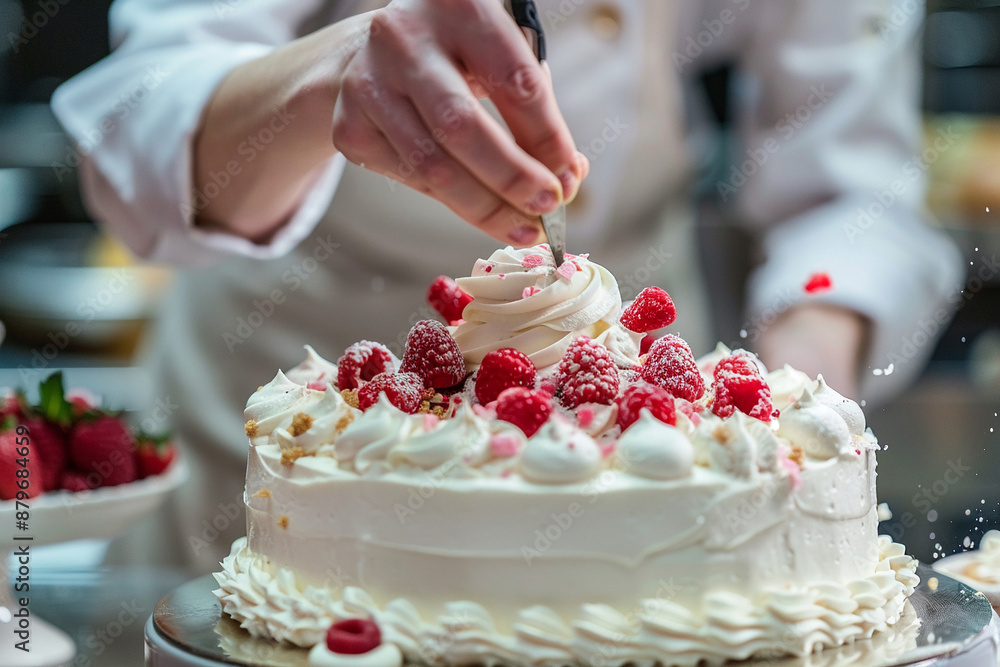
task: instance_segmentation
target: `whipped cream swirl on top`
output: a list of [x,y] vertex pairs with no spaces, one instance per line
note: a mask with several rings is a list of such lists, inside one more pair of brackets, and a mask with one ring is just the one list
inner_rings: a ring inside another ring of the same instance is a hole
[[509,247],[495,251],[488,260],[478,260],[470,277],[457,279],[457,285],[475,298],[463,312],[464,322],[453,333],[463,353],[468,368],[475,369],[488,352],[505,347],[513,347],[526,354],[539,370],[557,364],[571,343],[580,336],[586,335],[608,347],[616,357],[634,364],[638,362],[638,338],[631,336],[618,322],[622,302],[617,282],[608,270],[582,256],[570,256],[558,273],[547,246],[537,246],[519,250]]

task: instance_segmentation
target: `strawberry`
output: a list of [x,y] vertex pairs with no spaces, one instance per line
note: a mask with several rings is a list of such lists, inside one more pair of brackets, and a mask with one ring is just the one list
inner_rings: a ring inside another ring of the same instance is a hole
[[721,418],[730,417],[735,409],[765,422],[770,421],[775,414],[769,387],[761,376],[759,369],[747,352],[737,351],[730,356],[719,361],[714,370],[713,377],[714,400],[712,404],[712,413]]
[[380,394],[384,393],[392,404],[400,410],[409,414],[415,414],[419,409],[421,404],[424,386],[420,377],[413,373],[402,372],[398,373],[383,373],[378,375],[360,389],[358,393],[359,407],[363,412],[377,403]]
[[652,286],[644,289],[623,313],[620,318],[620,323],[628,329],[637,333],[644,333],[665,327],[672,323],[676,317],[676,309],[672,300],[668,293],[659,287]]
[[642,376],[645,381],[663,387],[673,395],[693,402],[704,394],[704,383],[690,348],[684,340],[677,336],[668,334],[653,343],[642,367]]
[[350,345],[338,360],[337,388],[341,390],[350,389],[357,389],[380,373],[393,372],[392,354],[383,344],[364,340]]
[[618,408],[617,423],[623,431],[633,424],[640,417],[640,410],[644,408],[649,409],[653,416],[664,423],[672,425],[676,424],[675,404],[674,397],[664,388],[644,382],[629,386],[616,401]]
[[422,320],[414,325],[408,335],[400,368],[400,372],[412,372],[421,377],[425,386],[429,388],[444,388],[453,386],[462,381],[466,374],[466,368],[462,353],[456,341],[441,323],[431,320]]
[[[17,498],[18,491],[25,491],[27,498],[33,498],[43,493],[43,471],[41,461],[37,451],[30,441],[30,437],[23,429],[20,434],[11,421],[5,421],[0,427],[0,500],[9,500]],[[24,479],[28,480],[24,486],[18,486]]]
[[[88,491],[92,488],[90,484],[89,476],[82,473],[71,470],[64,470],[60,477],[58,488],[72,492]],[[97,476],[92,473],[95,481],[97,480]]]
[[496,414],[497,418],[513,424],[522,430],[527,437],[533,436],[548,419],[554,407],[549,396],[543,392],[533,390],[523,387],[512,387],[503,391],[496,400]]
[[175,457],[175,449],[165,436],[154,437],[144,433],[139,433],[134,451],[136,464],[140,479],[160,474],[171,464]]
[[67,454],[65,440],[62,430],[43,419],[36,417],[22,420],[22,424],[28,428],[30,440],[40,460],[42,468],[42,481],[46,491],[56,490],[60,488],[60,478],[63,472],[67,467]]
[[442,275],[437,278],[431,283],[426,296],[428,302],[445,320],[450,325],[457,325],[461,319],[465,307],[473,300],[472,296],[462,290],[452,278]]
[[329,629],[326,636],[326,646],[332,652],[338,654],[350,654],[354,655],[367,653],[381,645],[381,634],[378,626],[373,620],[358,618],[351,618],[333,624]]
[[485,355],[476,374],[475,387],[475,395],[480,404],[484,405],[496,400],[502,391],[514,386],[533,388],[535,379],[536,368],[530,359],[523,353],[513,348],[502,348]]
[[572,409],[583,403],[598,403],[610,406],[618,392],[620,382],[618,370],[610,353],[606,347],[586,336],[581,336],[571,343],[558,365],[556,377],[561,394],[560,402],[563,406]]
[[133,455],[133,440],[126,425],[120,418],[109,415],[102,415],[91,421],[83,421],[76,424],[69,436],[69,453],[71,462],[77,471],[88,475],[90,482],[92,473],[96,473],[98,477],[97,482],[93,487],[114,486],[131,482],[137,479],[135,459]]

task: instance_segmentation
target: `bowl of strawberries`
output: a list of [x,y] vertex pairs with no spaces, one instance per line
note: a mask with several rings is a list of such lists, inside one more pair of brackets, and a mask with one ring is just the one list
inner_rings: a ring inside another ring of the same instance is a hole
[[[0,544],[12,545],[14,536],[31,537],[34,545],[88,538],[95,539],[115,537],[138,519],[152,512],[186,477],[186,470],[167,434],[153,434],[132,428],[121,413],[105,409],[83,391],[64,391],[62,373],[55,373],[40,383],[38,403],[31,403],[21,391],[7,397],[0,404],[0,524],[9,538],[0,538]],[[25,529],[17,522],[27,516]]]

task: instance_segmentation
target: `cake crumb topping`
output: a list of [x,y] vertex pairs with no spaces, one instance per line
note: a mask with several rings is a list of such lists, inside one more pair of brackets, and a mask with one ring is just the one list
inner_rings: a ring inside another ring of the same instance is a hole
[[253,419],[249,419],[245,424],[245,432],[248,437],[255,437],[257,432],[257,422]]
[[304,433],[309,430],[313,423],[313,419],[308,413],[300,412],[295,415],[289,428],[289,432],[294,438]]
[[281,458],[281,463],[284,465],[291,465],[298,459],[306,455],[305,451],[301,446],[296,446],[282,451]]
[[258,498],[269,498],[272,496],[271,492],[267,489],[261,489],[254,494],[253,497]]
[[788,459],[792,461],[798,465],[801,470],[804,464],[804,451],[801,446],[796,444],[792,446],[791,452],[788,455]]
[[347,413],[339,419],[335,427],[337,435],[341,433],[353,422],[354,418],[354,413]]
[[283,515],[277,519],[277,524],[278,526],[286,530],[289,524],[289,519],[288,515]]
[[341,394],[346,403],[353,408],[359,409],[358,389],[342,389]]

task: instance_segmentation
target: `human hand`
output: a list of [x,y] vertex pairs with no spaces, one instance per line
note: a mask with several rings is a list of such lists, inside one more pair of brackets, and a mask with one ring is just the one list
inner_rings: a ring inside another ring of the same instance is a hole
[[808,303],[795,306],[786,311],[771,325],[760,333],[757,349],[760,358],[769,369],[781,368],[786,363],[814,377],[821,373],[829,386],[845,396],[854,399],[858,398],[860,365],[865,356],[871,324],[868,319],[856,312],[839,306],[817,303]]
[[[500,241],[521,247],[538,242],[541,232],[538,216],[573,198],[590,168],[586,158],[578,152],[555,100],[548,68],[538,63],[522,33],[497,0],[396,0],[372,15],[368,37],[353,56],[340,79],[333,121],[333,144],[348,160],[401,182],[441,201],[464,219]],[[476,99],[489,97],[510,129],[509,135]]]

